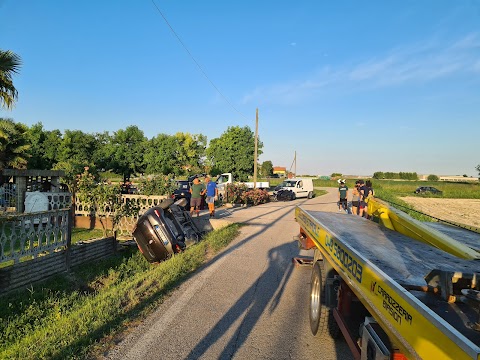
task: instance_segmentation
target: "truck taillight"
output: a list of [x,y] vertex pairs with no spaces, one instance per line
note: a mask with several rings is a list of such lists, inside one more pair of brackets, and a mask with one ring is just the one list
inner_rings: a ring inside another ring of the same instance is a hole
[[161,216],[158,210],[156,209],[155,208],[154,212],[157,216],[158,217],[160,218]]
[[403,354],[398,352],[394,352],[391,358],[393,360],[408,360],[406,356]]

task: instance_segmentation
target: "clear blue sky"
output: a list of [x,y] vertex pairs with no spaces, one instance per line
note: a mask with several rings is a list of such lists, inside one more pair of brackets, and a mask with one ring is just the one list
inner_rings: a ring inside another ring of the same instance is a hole
[[160,133],[187,132],[206,135],[209,140],[218,137],[230,126],[248,126],[255,131],[255,109],[259,108],[259,134],[264,146],[260,161],[271,160],[275,166],[291,167],[296,152],[298,174],[371,174],[375,171],[403,171],[424,174],[477,176],[475,168],[480,162],[480,0],[326,1],[202,1],[154,0],[156,4],[206,74],[207,79],[172,32],[151,0],[69,1],[0,0],[0,49],[15,51],[23,60],[22,72],[13,79],[19,92],[19,100],[14,111],[0,110],[0,117],[10,117],[29,126],[41,121],[46,129],[78,129],[90,133],[119,130],[135,124],[150,138]]

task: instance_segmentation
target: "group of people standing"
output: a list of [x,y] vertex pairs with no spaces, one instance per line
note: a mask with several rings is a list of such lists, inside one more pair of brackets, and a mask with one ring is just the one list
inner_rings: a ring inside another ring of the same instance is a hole
[[215,216],[215,206],[214,202],[218,194],[217,184],[211,180],[209,176],[205,176],[205,184],[201,182],[198,177],[194,179],[192,184],[190,187],[191,198],[190,203],[190,213],[192,216],[195,210],[197,217],[199,216],[200,209],[203,196],[206,195],[205,200],[208,206],[210,218]]
[[[367,199],[375,194],[374,193],[370,179],[365,182],[362,180],[356,180],[355,186],[352,190],[352,214],[358,215],[363,217],[367,217]],[[339,199],[338,203],[339,211],[348,210],[348,188],[344,180],[339,180],[339,187],[338,191]]]

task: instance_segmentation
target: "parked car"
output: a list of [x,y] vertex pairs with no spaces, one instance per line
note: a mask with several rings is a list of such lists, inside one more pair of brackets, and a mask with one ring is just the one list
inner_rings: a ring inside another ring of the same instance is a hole
[[291,190],[283,189],[279,189],[279,190],[274,192],[273,199],[276,201],[290,201],[295,200],[296,196],[294,192]]
[[313,181],[311,178],[294,178],[290,179],[285,179],[282,183],[275,187],[274,192],[275,196],[279,191],[284,190],[288,190],[293,192],[293,201],[297,198],[305,197],[309,199],[313,198],[314,194]]
[[426,186],[421,186],[423,187],[419,187],[413,192],[416,194],[425,194],[429,193],[434,194],[438,194],[438,195],[442,194],[442,191],[437,189],[438,188]]
[[190,189],[190,182],[187,180],[181,180],[177,181],[178,188],[174,191],[173,196],[174,201],[184,198],[188,200],[188,204],[190,201],[191,196]]

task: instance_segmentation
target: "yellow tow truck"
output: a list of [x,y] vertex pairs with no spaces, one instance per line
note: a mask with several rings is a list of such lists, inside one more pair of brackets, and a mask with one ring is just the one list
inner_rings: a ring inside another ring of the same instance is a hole
[[371,199],[368,204],[369,220],[353,215],[306,210],[300,206],[296,208],[295,216],[300,227],[299,242],[302,249],[314,249],[310,294],[310,324],[312,333],[333,336],[343,335],[355,359],[395,360],[412,359],[471,359],[480,360],[480,230],[475,228],[467,229],[444,224],[421,222],[377,199]]

